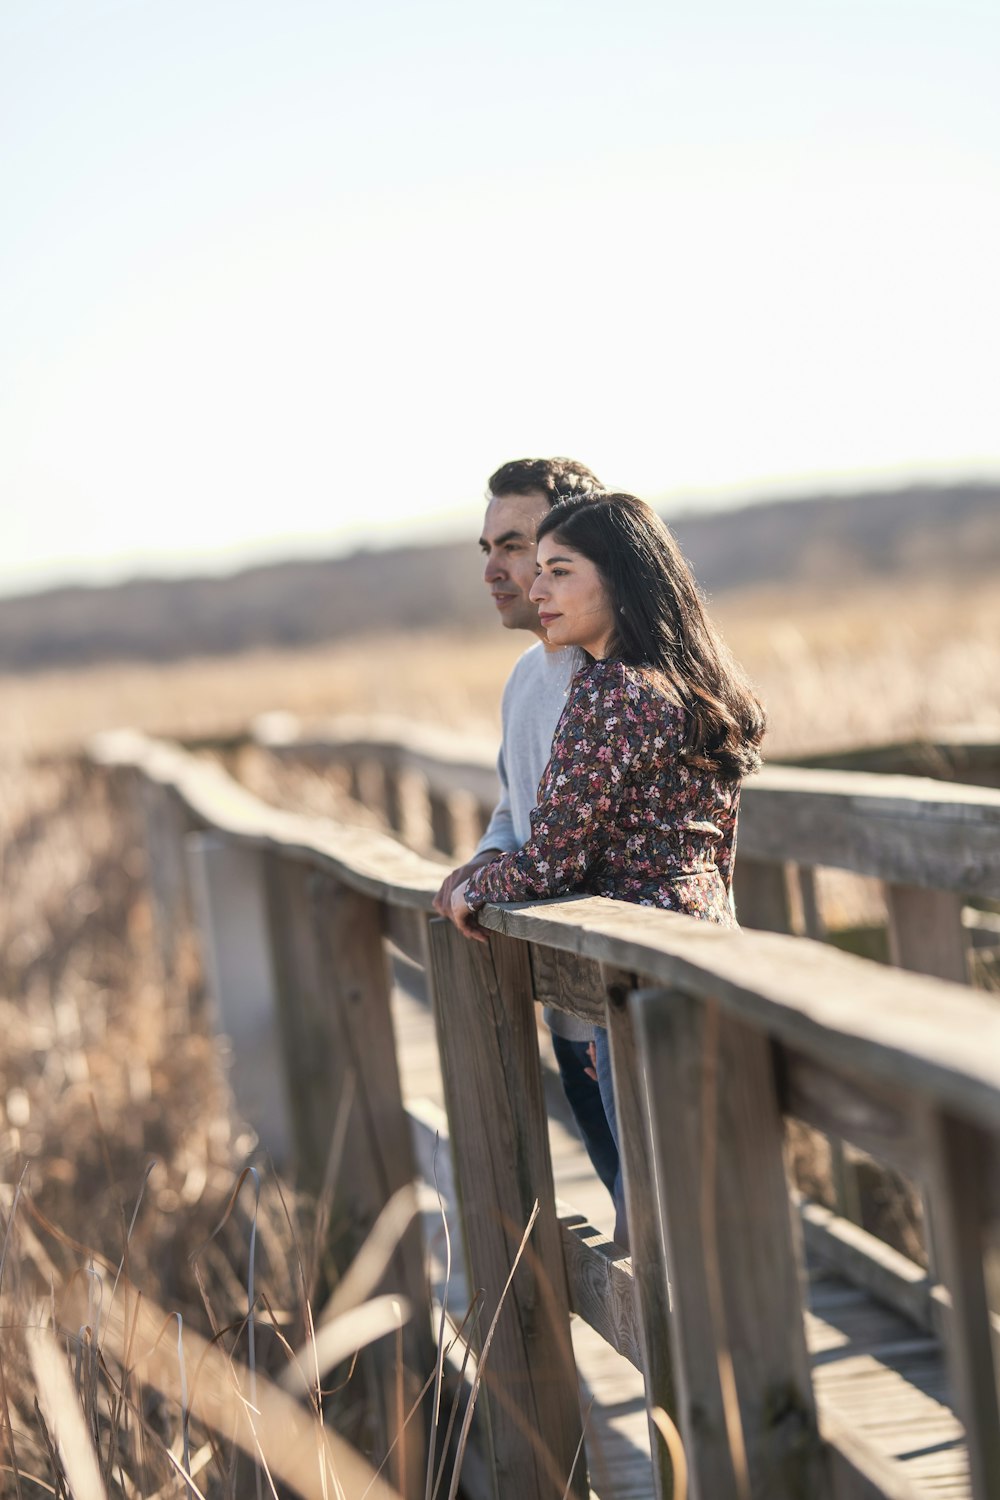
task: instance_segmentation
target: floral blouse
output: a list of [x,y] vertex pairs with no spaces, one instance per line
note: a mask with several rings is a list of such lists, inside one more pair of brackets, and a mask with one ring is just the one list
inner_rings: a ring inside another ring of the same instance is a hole
[[679,757],[686,710],[668,700],[639,670],[616,660],[599,660],[583,668],[575,677],[553,740],[552,755],[541,780],[528,843],[475,872],[468,884],[465,900],[474,911],[488,903],[521,902],[580,891],[673,910],[728,926],[736,926],[729,899],[739,797],[739,780],[724,780],[708,770],[687,766]]

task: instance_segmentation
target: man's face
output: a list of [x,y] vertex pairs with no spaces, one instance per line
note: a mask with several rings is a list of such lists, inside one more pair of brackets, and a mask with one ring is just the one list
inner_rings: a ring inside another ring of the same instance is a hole
[[480,544],[485,560],[484,579],[492,595],[501,622],[507,629],[528,629],[542,636],[536,605],[527,597],[536,577],[536,537],[538,525],[549,509],[547,498],[539,490],[524,495],[509,494],[492,497],[487,507]]

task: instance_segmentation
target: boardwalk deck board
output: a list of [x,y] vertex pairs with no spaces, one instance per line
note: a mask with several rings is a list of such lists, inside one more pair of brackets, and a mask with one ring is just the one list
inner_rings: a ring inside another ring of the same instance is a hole
[[[948,1379],[940,1342],[841,1277],[817,1264],[811,1266],[806,1331],[820,1416],[831,1418],[897,1464],[915,1495],[935,1500],[968,1500],[971,1493],[962,1427],[948,1403]],[[593,1398],[586,1439],[592,1490],[602,1500],[652,1500],[653,1490],[642,1376],[577,1317],[572,1320],[584,1414]],[[575,1134],[560,1090],[547,1031],[540,1032],[556,1194],[608,1236],[614,1223],[612,1205]],[[424,999],[421,970],[397,954],[392,1008],[405,1099],[442,1102],[440,1071],[432,1021]],[[443,1234],[435,1205],[424,1218],[431,1254],[442,1251]],[[457,1269],[451,1285],[452,1306],[465,1306],[464,1276]],[[453,1227],[453,1256],[460,1257],[458,1230]]]

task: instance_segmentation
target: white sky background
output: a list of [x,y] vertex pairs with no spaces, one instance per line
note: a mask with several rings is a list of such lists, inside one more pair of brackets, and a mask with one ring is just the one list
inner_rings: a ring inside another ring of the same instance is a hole
[[698,0],[507,0],[350,0],[0,0],[0,592],[143,571],[222,569],[248,560],[415,539],[478,526],[485,477],[501,460],[527,453],[571,453],[607,481],[651,498],[702,499],[1000,471],[1000,9],[995,0]]

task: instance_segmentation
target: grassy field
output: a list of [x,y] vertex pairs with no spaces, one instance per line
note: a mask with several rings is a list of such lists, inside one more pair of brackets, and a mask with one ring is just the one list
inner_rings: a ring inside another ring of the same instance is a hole
[[[525,640],[486,624],[481,635],[374,638],[297,653],[264,652],[157,667],[118,666],[4,679],[0,745],[0,858],[5,898],[0,913],[0,1179],[4,1261],[0,1274],[0,1493],[32,1497],[59,1492],[63,1468],[53,1457],[52,1401],[34,1345],[53,1318],[54,1288],[91,1287],[112,1285],[117,1270],[193,1329],[217,1333],[228,1358],[247,1361],[247,1276],[254,1242],[256,1282],[274,1316],[260,1318],[256,1336],[260,1378],[283,1368],[305,1328],[318,1270],[310,1248],[314,1209],[265,1172],[257,1204],[253,1183],[240,1180],[254,1141],[234,1117],[219,1052],[206,1022],[196,968],[172,986],[163,982],[143,880],[144,856],[135,830],[97,781],[64,756],[99,728],[130,724],[158,734],[203,735],[237,732],[257,713],[280,708],[303,714],[385,712],[495,734],[500,685]],[[918,734],[961,722],[1000,726],[1000,588],[945,583],[819,596],[809,592],[726,596],[716,610],[734,651],[757,682],[770,709],[772,752],[790,753]],[[175,1471],[184,1451],[183,1408],[131,1383],[126,1366],[82,1339],[73,1352],[74,1378],[109,1495],[181,1494]],[[247,1493],[227,1447],[194,1423],[190,1433],[201,1493],[218,1497]]]
[[[769,749],[780,755],[921,734],[962,722],[1000,726],[1000,578],[968,585],[961,580],[945,579],[901,586],[872,585],[835,594],[807,590],[724,595],[714,609],[732,649],[761,691],[770,713]],[[475,731],[497,732],[500,687],[515,657],[530,641],[523,633],[505,633],[485,618],[482,634],[463,637],[444,634],[374,637],[297,652],[261,652],[159,665],[113,665],[0,679],[0,752],[12,756],[72,747],[98,729],[128,724],[159,734],[194,735],[237,731],[258,713],[281,708],[300,714],[388,712]]]

